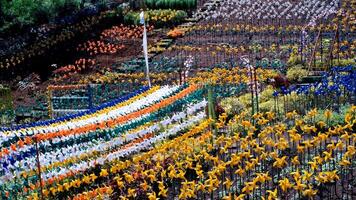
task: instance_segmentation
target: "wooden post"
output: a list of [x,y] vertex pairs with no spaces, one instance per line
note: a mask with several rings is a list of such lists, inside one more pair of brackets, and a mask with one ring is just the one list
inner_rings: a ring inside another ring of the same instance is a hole
[[254,79],[255,89],[256,105],[256,111],[258,114],[259,110],[259,105],[258,92],[258,88],[257,73],[257,66],[255,66],[254,69]]
[[[316,49],[319,38],[321,34],[321,29],[320,29],[317,36],[315,40],[315,44],[311,55],[310,54],[310,58],[308,66],[308,72],[309,74],[312,69],[312,63],[314,60],[314,68],[315,66],[315,59],[316,61],[315,57]],[[314,69],[315,71],[315,68]]]
[[52,118],[53,116],[53,109],[52,98],[52,94],[53,96],[51,86],[49,86],[48,89],[48,96],[47,94],[48,102],[48,112],[49,118]]

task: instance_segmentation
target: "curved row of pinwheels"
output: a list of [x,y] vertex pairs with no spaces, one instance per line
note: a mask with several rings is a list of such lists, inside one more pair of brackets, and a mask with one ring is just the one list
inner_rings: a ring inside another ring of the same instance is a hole
[[[245,1],[224,0],[221,3],[218,9],[217,9],[207,17],[207,20],[217,18],[223,18],[250,19],[288,19],[286,20],[295,19],[304,19],[309,21],[314,20],[321,19],[325,18],[326,19],[331,15],[337,12],[339,4],[339,0],[331,0],[327,1],[315,0],[309,1],[305,0],[297,2],[281,0],[273,1],[265,1],[261,0],[253,1],[249,0]],[[199,13],[199,14],[204,16],[204,13]]]
[[[44,190],[44,194],[49,195],[48,191],[56,184],[60,188],[68,182],[92,172],[109,163],[115,162],[119,159],[138,152],[152,148],[153,145],[176,135],[202,120],[205,116],[203,109],[207,105],[203,97],[203,90],[195,84],[190,86],[174,86],[154,87],[123,102],[106,107],[95,112],[65,121],[39,126],[34,126],[10,131],[2,132],[0,160],[1,165],[0,178],[1,195],[8,198],[34,196],[39,193],[41,186],[49,189]],[[41,170],[41,180],[38,176],[38,166]]]
[[[344,123],[330,128],[324,121],[313,123],[303,117],[312,118],[316,115],[316,110],[312,110],[305,116],[301,116],[294,112],[287,113],[285,117],[286,121],[282,123],[277,121],[273,112],[258,113],[251,117],[245,113],[236,116],[229,121],[223,113],[215,123],[211,120],[204,121],[187,132],[173,140],[164,143],[147,152],[138,154],[124,161],[119,161],[102,169],[95,174],[88,174],[67,184],[63,185],[63,190],[75,193],[82,190],[74,199],[82,200],[109,197],[115,199],[171,199],[175,198],[184,199],[255,199],[275,199],[289,197],[299,199],[304,197],[312,198],[317,195],[325,199],[332,199],[342,195],[350,197],[352,189],[343,188],[345,183],[344,179],[350,180],[355,166],[354,159],[356,154],[355,145],[356,140],[354,130],[356,119],[356,107],[352,105],[345,116]],[[325,111],[325,115],[328,119],[333,117],[331,111]],[[209,128],[213,123],[217,127],[218,133]],[[52,194],[49,190],[49,195],[57,195],[56,189],[52,187]],[[83,186],[93,188],[90,190],[82,189]],[[72,189],[65,186],[69,184],[74,185]]]

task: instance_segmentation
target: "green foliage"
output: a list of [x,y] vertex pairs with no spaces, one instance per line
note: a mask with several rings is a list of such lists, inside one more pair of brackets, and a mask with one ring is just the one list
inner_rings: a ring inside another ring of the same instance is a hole
[[287,62],[287,65],[290,66],[299,65],[299,64],[303,65],[304,63],[303,64],[300,54],[299,56],[297,52],[294,52],[297,50],[293,50],[295,51],[291,53],[289,58]]
[[197,0],[145,0],[145,3],[148,8],[153,9],[182,9],[180,10],[192,9],[196,8],[197,4]]
[[[84,4],[84,2],[88,2],[87,0],[10,0],[0,0],[0,30],[5,30],[14,26],[18,26],[21,27],[31,25],[38,23],[43,23],[48,22],[52,20],[56,17],[65,15],[70,14],[79,10]],[[93,0],[89,2],[102,7],[105,7],[108,1],[109,0]]]
[[355,60],[356,58],[352,58],[350,59],[341,59],[339,60],[335,59],[333,63],[334,63],[335,66],[350,66],[350,65],[354,66],[356,65],[356,61]]
[[[251,109],[251,96],[250,92],[245,94],[238,97],[231,97],[223,99],[221,104],[228,114],[237,114],[246,109],[249,110]],[[263,111],[270,111],[274,109],[274,99],[273,94],[274,90],[272,86],[267,86],[259,95],[260,110]]]
[[[340,124],[344,124],[344,117],[350,108],[352,106],[348,105],[345,105],[341,106],[338,112],[333,111],[331,116],[329,120],[329,121],[327,119],[325,115],[324,116],[325,110],[322,109],[318,110],[318,112],[315,117],[315,122],[323,121],[325,122],[329,122],[329,125],[331,126],[335,126]],[[306,115],[305,120],[309,119],[308,118]]]
[[36,13],[39,9],[41,4],[39,1],[31,0],[14,0],[10,2],[9,3],[3,11],[5,15],[13,16],[15,21],[22,25],[32,24],[36,21],[35,17]]
[[[267,101],[260,104],[259,105],[259,112],[268,112],[273,111],[274,113],[275,109],[275,100],[272,99],[272,100]],[[284,108],[284,106],[281,102],[279,105],[278,103],[279,110],[283,110]]]
[[0,111],[2,111],[12,109],[13,104],[12,103],[12,98],[10,89],[6,88],[4,88],[1,84],[0,87]]
[[285,77],[289,78],[287,79],[293,82],[297,81],[301,81],[303,77],[307,76],[308,75],[308,71],[307,70],[303,68],[303,66],[299,64],[300,65],[296,65],[292,67],[287,70],[287,76]]
[[221,105],[224,109],[228,115],[236,115],[241,113],[245,108],[244,104],[239,101],[238,98],[234,97],[229,97],[227,98],[226,98],[221,101]]
[[265,102],[271,100],[273,100],[273,94],[275,90],[272,86],[268,85],[270,86],[268,86],[263,90],[259,96],[259,101],[261,102]]

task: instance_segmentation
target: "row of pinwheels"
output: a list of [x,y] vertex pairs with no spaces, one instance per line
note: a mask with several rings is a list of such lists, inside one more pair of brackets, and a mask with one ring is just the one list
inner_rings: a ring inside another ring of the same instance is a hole
[[[95,74],[88,76],[84,77],[80,82],[80,83],[85,84],[91,83],[102,84],[106,84],[125,83],[134,84],[147,85],[146,81],[147,81],[145,74],[142,72],[126,74],[128,73],[121,73],[105,72],[105,74]],[[157,85],[163,85],[169,83],[173,83],[175,82],[177,78],[176,74],[170,73],[152,73],[151,72],[150,77],[152,84]]]
[[[284,121],[278,121],[274,112],[258,113],[252,116],[245,113],[236,116],[229,120],[225,114],[221,115],[217,121],[207,119],[175,139],[164,142],[147,152],[135,154],[129,158],[110,164],[93,174],[87,174],[70,182],[64,183],[63,190],[78,193],[74,198],[79,200],[107,198],[119,199],[207,199],[279,199],[287,197],[297,199],[319,197],[323,199],[352,198],[353,189],[348,186],[354,177],[355,164],[354,160],[356,156],[354,127],[356,120],[356,106],[350,106],[342,123],[336,126],[328,126],[326,121],[313,122],[304,118],[314,118],[317,109],[311,111],[305,116],[299,115],[295,112],[286,113]],[[48,194],[58,198],[57,186],[49,190]],[[332,118],[332,113],[329,109],[323,114],[328,118]]]
[[[104,29],[100,35],[100,40],[94,41],[90,40],[82,44],[78,44],[77,51],[82,52],[88,52],[90,56],[101,54],[115,54],[122,50],[126,48],[126,45],[122,44],[128,42],[128,40],[142,38],[143,32],[143,26],[126,26],[122,25],[114,26],[109,29]],[[148,26],[147,29],[148,32],[152,31],[154,27],[152,26]]]
[[[138,152],[151,148],[153,144],[158,143],[176,135],[205,118],[205,112],[201,112],[207,103],[203,98],[203,91],[196,85],[189,86],[154,87],[146,91],[141,89],[141,93],[123,102],[119,102],[102,107],[94,112],[55,122],[48,122],[41,126],[36,125],[31,127],[20,128],[0,133],[4,136],[1,140],[1,153],[0,162],[2,166],[0,181],[1,192],[4,198],[22,198],[28,196],[34,196],[44,194],[47,198],[58,195],[63,197],[68,195],[67,191],[76,187],[77,179],[88,173],[95,175],[96,171],[110,163],[115,162],[119,159]],[[41,170],[41,177],[39,179],[38,166]],[[99,173],[105,174],[105,171]],[[42,179],[42,188],[40,183]]]
[[[248,74],[248,70],[244,68],[235,67],[231,69],[219,68],[215,68],[210,71],[204,71],[198,72],[188,77],[187,81],[191,84],[201,84],[228,85],[232,85],[245,84],[251,81]],[[133,73],[129,74],[113,73],[107,72],[105,74],[93,75],[87,77],[80,82],[84,84],[93,83],[101,84],[110,83],[108,84],[117,83],[124,83],[124,82],[132,84],[142,83],[144,86],[147,80],[144,73]],[[180,76],[175,73],[170,72],[168,73],[154,73],[150,74],[151,82],[154,84],[158,84],[179,83]],[[257,71],[257,80],[264,82],[268,79],[271,79],[277,75],[275,71],[271,69],[263,69],[259,68]]]
[[[76,50],[79,52],[87,53],[82,56],[87,56],[92,57],[97,55],[110,54],[116,54],[122,51],[128,47],[124,43],[128,42],[128,40],[137,38],[142,37],[143,32],[142,27],[134,26],[127,26],[121,25],[119,26],[114,26],[109,29],[104,29],[100,35],[100,39],[95,41],[89,40],[81,44],[79,44]],[[55,75],[54,81],[57,82],[65,80],[74,75],[91,70],[98,64],[95,58],[81,58],[76,60],[74,64],[70,64],[59,68],[53,71],[54,77]],[[148,31],[153,30],[153,26],[149,26]]]
[[[101,40],[110,41],[118,41],[128,39],[133,39],[142,38],[143,34],[143,26],[139,26],[131,25],[128,26],[121,24],[120,25],[111,27],[110,29],[106,29],[101,33],[100,38]],[[154,29],[154,26],[151,25],[147,25],[146,28],[148,33]]]
[[74,64],[75,65],[67,65],[59,68],[53,71],[54,77],[55,75],[54,81],[59,82],[57,81],[65,80],[69,78],[73,75],[87,71],[94,68],[96,65],[96,60],[94,59],[89,59],[81,58],[77,60],[76,60]]
[[338,0],[323,1],[319,0],[315,0],[309,1],[305,0],[297,2],[280,0],[274,1],[266,1],[260,0],[254,1],[250,0],[244,1],[224,0],[216,10],[212,13],[204,13],[199,16],[207,16],[207,20],[218,18],[255,19],[265,20],[272,19],[277,19],[290,20],[295,19],[311,21],[315,21],[321,19],[327,19],[333,14],[337,12],[339,4]]

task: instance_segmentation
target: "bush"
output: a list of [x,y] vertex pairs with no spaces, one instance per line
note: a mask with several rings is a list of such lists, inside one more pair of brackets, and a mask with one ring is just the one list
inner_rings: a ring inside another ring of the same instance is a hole
[[350,65],[354,66],[356,65],[356,61],[355,60],[356,58],[351,59],[340,59],[340,61],[337,60],[337,59],[333,62],[335,66],[350,66]]
[[300,65],[304,64],[303,63],[300,55],[299,57],[298,54],[294,53],[292,53],[289,58],[287,62],[288,67],[289,66]]
[[297,65],[292,67],[287,70],[287,76],[288,80],[292,82],[301,81],[302,78],[308,75],[308,71],[305,69],[304,69],[302,65]]
[[[267,101],[260,104],[259,105],[259,112],[268,112],[273,111],[274,113],[275,109],[275,100],[272,99],[272,100]],[[284,109],[284,106],[281,102],[279,105],[278,103],[279,109],[280,111]]]
[[270,84],[269,86],[268,86],[263,90],[259,96],[259,101],[262,102],[266,102],[272,99],[273,101],[273,94],[275,90]]
[[228,115],[235,115],[239,114],[245,109],[245,105],[241,102],[239,100],[237,97],[229,97],[227,98],[226,98],[221,101],[221,105],[224,109]]
[[145,3],[148,8],[153,9],[182,9],[180,10],[192,9],[196,8],[197,4],[197,0],[145,0]]
[[[5,0],[0,0],[0,21],[0,30],[6,30],[17,26],[21,27],[45,23],[54,19],[63,17],[74,13],[80,10],[85,4],[86,0],[11,0],[13,1]],[[106,8],[108,0],[91,0],[92,5],[95,5],[95,9]],[[93,10],[93,8],[90,9]]]

